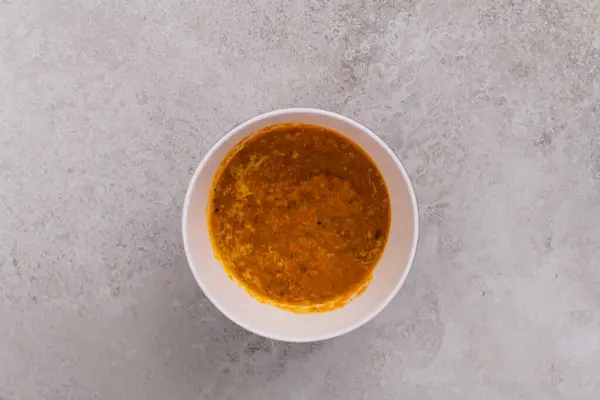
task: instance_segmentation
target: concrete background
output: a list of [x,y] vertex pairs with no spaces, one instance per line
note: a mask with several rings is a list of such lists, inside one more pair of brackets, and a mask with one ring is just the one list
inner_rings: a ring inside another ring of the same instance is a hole
[[[597,399],[600,387],[600,0],[405,0],[401,1],[185,0],[0,0],[0,399],[40,399]],[[266,110],[291,106],[323,107],[356,118],[386,139],[402,159],[414,181],[421,209],[422,235],[416,262],[403,290],[379,317],[354,333],[323,343],[295,345],[261,339],[233,325],[206,300],[188,271],[180,235],[180,211],[187,183],[200,159],[214,141],[235,124]]]

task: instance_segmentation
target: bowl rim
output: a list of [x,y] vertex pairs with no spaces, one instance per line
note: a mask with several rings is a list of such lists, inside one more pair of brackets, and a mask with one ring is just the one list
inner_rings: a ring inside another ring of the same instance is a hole
[[[282,341],[299,343],[326,340],[343,335],[359,328],[377,316],[391,301],[395,297],[406,280],[414,262],[419,240],[419,214],[417,200],[413,185],[405,168],[395,153],[386,142],[365,126],[352,119],[337,113],[321,109],[311,108],[294,108],[278,109],[266,112],[253,117],[233,127],[213,144],[203,157],[193,174],[187,189],[182,210],[182,233],[185,252],[189,267],[196,282],[210,302],[224,315],[234,323],[252,333],[271,339]],[[403,274],[390,294],[363,318],[343,328],[320,335],[301,337],[285,337],[267,332],[239,321],[234,317],[207,291],[192,262],[190,246],[188,239],[188,212],[193,190],[196,185],[198,177],[208,161],[226,140],[242,129],[254,123],[269,117],[297,113],[309,113],[315,115],[322,115],[334,119],[338,119],[363,131],[388,153],[400,171],[403,178],[406,183],[413,208],[414,233],[410,253]]]

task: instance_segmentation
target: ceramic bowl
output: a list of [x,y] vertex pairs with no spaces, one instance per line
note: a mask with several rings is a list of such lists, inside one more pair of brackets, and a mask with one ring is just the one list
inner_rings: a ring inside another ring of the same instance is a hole
[[[417,246],[419,225],[416,197],[407,173],[394,152],[372,131],[353,120],[335,113],[316,109],[293,108],[272,111],[252,118],[229,131],[211,148],[201,161],[192,178],[184,202],[182,228],[184,245],[190,268],[198,284],[216,308],[238,325],[261,336],[289,342],[305,342],[322,340],[338,336],[356,329],[373,318],[388,304],[401,288],[413,263]],[[215,173],[230,150],[243,138],[267,126],[286,122],[296,122],[314,124],[335,130],[355,142],[367,152],[378,167],[384,178],[389,192],[391,204],[391,229],[385,249],[374,271],[372,279],[365,292],[341,308],[322,313],[298,314],[262,303],[251,296],[237,283],[229,278],[223,267],[215,257],[209,236],[206,210]]]

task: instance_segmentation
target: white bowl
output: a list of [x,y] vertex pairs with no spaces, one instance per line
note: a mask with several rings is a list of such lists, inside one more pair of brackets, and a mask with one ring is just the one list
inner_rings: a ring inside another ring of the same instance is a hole
[[[219,140],[205,156],[192,177],[185,199],[183,210],[183,237],[186,254],[192,272],[197,282],[207,297],[223,314],[242,327],[259,335],[278,340],[294,342],[306,342],[327,339],[352,331],[372,319],[391,301],[405,281],[414,259],[418,238],[418,214],[415,194],[406,171],[392,150],[370,130],[349,118],[330,112],[316,109],[293,108],[272,111],[255,117],[235,127]],[[323,313],[297,314],[261,303],[251,296],[237,283],[231,280],[215,257],[209,236],[206,209],[214,176],[220,164],[231,149],[244,137],[267,126],[286,122],[301,122],[323,126],[341,133],[362,147],[376,163],[386,182],[390,196],[392,220],[388,241],[368,287],[362,294],[341,308]]]

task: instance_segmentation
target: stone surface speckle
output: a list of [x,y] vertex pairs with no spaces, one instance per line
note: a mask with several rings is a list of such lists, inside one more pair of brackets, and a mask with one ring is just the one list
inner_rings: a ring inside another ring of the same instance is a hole
[[[0,399],[295,399],[597,399],[600,392],[600,0],[400,0],[273,1],[197,0],[116,1],[0,0]],[[257,337],[228,322],[203,296],[187,267],[181,241],[180,214],[187,183],[204,152],[232,126],[263,111],[290,106],[310,106],[340,112],[369,126],[392,146],[407,167],[419,199],[422,229],[417,260],[403,289],[382,314],[361,329],[336,339],[312,344],[286,344]]]

